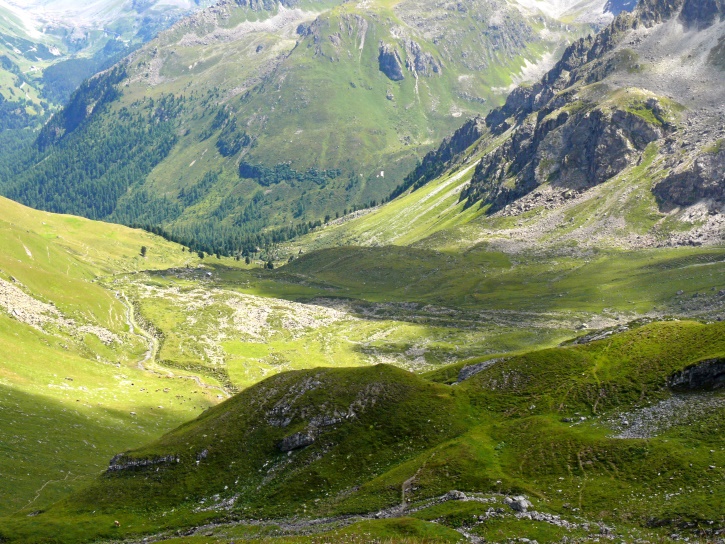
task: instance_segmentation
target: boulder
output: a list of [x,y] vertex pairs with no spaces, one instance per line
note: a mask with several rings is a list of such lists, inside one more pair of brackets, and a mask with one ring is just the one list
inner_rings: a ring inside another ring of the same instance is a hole
[[504,500],[505,503],[509,505],[510,508],[517,512],[526,512],[532,505],[525,496],[516,496],[512,497],[506,497]]
[[444,496],[444,500],[464,500],[466,499],[466,495],[462,492],[457,490],[451,490]]
[[653,188],[653,192],[657,199],[661,208],[666,209],[676,206],[689,206],[701,200],[707,199],[719,202],[725,202],[725,143],[719,141],[716,145],[700,154],[690,163],[673,171]]
[[314,443],[315,439],[314,435],[308,432],[299,432],[282,439],[277,445],[278,449],[282,452],[286,452],[306,447]]

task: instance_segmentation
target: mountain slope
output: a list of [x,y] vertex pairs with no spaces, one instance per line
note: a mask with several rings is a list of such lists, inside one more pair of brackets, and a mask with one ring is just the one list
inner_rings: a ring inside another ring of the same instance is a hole
[[298,247],[324,247],[344,241],[363,244],[410,243],[442,231],[421,244],[427,247],[462,247],[486,241],[500,250],[517,252],[546,247],[596,247],[637,248],[679,245],[719,245],[724,238],[723,114],[720,89],[725,73],[717,61],[725,29],[719,3],[699,13],[689,1],[664,7],[658,2],[643,3],[633,14],[623,14],[599,35],[580,40],[569,48],[560,62],[536,85],[516,88],[502,107],[468,123],[416,168],[393,194],[411,193],[362,219],[327,228],[299,242]]
[[[149,371],[153,361],[146,354],[150,341],[134,326],[134,313],[121,285],[105,285],[99,278],[199,261],[193,256],[181,252],[180,247],[144,232],[68,216],[58,216],[32,210],[0,197],[0,343],[3,347],[0,359],[0,433],[4,437],[0,449],[0,493],[3,497],[0,513],[7,514],[25,506],[41,508],[73,490],[102,468],[107,452],[129,443],[140,444],[188,419],[216,399],[217,391],[198,390],[197,383],[181,379],[169,380]],[[158,398],[146,392],[166,388],[193,401],[188,405]],[[167,410],[158,410],[157,405],[167,403]],[[146,257],[140,255],[142,246],[146,247]]]
[[[393,538],[405,535],[405,517],[430,521],[488,541],[504,541],[509,534],[555,542],[568,537],[587,542],[608,534],[625,540],[669,538],[673,531],[696,538],[715,538],[724,527],[718,496],[723,495],[722,442],[717,428],[725,407],[722,391],[724,343],[723,324],[656,323],[603,340],[525,354],[475,365],[448,367],[423,378],[383,365],[363,369],[313,370],[281,374],[256,385],[143,448],[118,454],[92,486],[28,520],[24,515],[4,519],[3,536],[11,541],[81,542],[156,534],[157,541],[183,534],[213,537],[215,542],[329,531],[367,519],[368,523],[348,528],[348,538],[367,538],[386,527]],[[526,502],[510,496],[528,495]]]
[[[183,21],[106,74],[88,83],[44,130],[32,155],[4,176],[4,193],[33,206],[122,222],[161,225],[174,236],[213,251],[248,250],[304,232],[326,216],[383,199],[432,144],[459,124],[461,116],[489,111],[512,83],[530,77],[550,62],[552,53],[578,33],[592,28],[588,23],[564,24],[535,8],[489,0],[474,2],[453,11],[426,0],[409,0],[397,3],[366,3],[236,4],[224,2]],[[80,158],[89,144],[111,148],[121,159],[113,161],[116,172],[79,171]],[[158,148],[142,143],[138,149],[126,133],[150,123],[165,131]],[[89,182],[97,189],[84,199],[77,194]],[[95,88],[109,88],[108,100],[98,102]],[[94,201],[93,193],[103,194],[104,206]],[[139,119],[140,111],[156,112]]]
[[37,128],[52,111],[63,105],[83,80],[110,66],[144,42],[154,37],[157,32],[171,25],[173,21],[202,7],[204,3],[187,0],[175,2],[137,2],[114,0],[100,0],[93,2],[70,2],[62,0],[30,1],[3,0],[0,4],[0,126],[3,130],[25,128]]

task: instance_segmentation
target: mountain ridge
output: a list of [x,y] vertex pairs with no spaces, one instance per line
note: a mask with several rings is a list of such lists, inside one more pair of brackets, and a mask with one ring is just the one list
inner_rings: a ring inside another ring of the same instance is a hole
[[[482,0],[458,11],[409,0],[394,5],[302,3],[288,9],[281,5],[221,3],[179,23],[123,62],[128,76],[117,84],[119,96],[89,115],[86,123],[72,133],[61,134],[53,145],[6,177],[3,192],[21,201],[52,210],[88,214],[88,204],[60,193],[77,194],[72,185],[88,175],[67,168],[62,180],[49,180],[42,153],[72,167],[87,129],[109,134],[109,145],[124,146],[112,131],[129,120],[124,115],[152,94],[157,98],[173,96],[180,109],[167,125],[176,134],[150,170],[134,163],[132,151],[122,150],[127,157],[119,167],[113,211],[89,215],[130,224],[155,225],[186,244],[198,243],[205,251],[246,252],[309,230],[328,216],[382,201],[414,164],[415,157],[456,126],[463,114],[486,111],[512,81],[509,70],[536,73],[532,65],[588,24],[566,25],[539,12]],[[182,197],[213,171],[217,177],[191,206]],[[403,79],[385,75],[386,58]],[[127,171],[134,171],[135,184],[124,180]],[[51,189],[46,195],[35,190],[46,185]],[[77,96],[74,101],[92,102]]]
[[[4,102],[0,118],[3,129],[37,129],[52,112],[62,107],[74,90],[86,79],[114,64],[176,19],[201,7],[208,2],[184,1],[168,3],[160,2],[121,2],[114,0],[100,0],[91,4],[77,5],[59,0],[52,0],[47,2],[35,1],[28,3],[0,2],[0,13],[4,19],[0,26],[0,55],[3,61],[0,69],[0,102]],[[23,117],[19,112],[27,109],[27,115]]]
[[[718,245],[722,244],[724,190],[721,141],[725,135],[718,120],[725,115],[717,93],[724,71],[712,65],[723,23],[708,10],[702,16],[707,25],[684,20],[687,3],[663,5],[651,2],[642,4],[633,14],[624,13],[599,35],[581,39],[568,48],[560,62],[537,84],[516,88],[503,106],[467,123],[436,150],[429,153],[392,195],[403,195],[413,210],[419,209],[420,226],[410,222],[406,228],[419,233],[435,218],[437,234],[427,239],[413,238],[420,247],[452,244],[456,247],[485,240],[510,252],[543,244],[547,247],[626,247],[637,248],[674,245]],[[407,236],[399,225],[393,238],[366,236],[363,225],[374,225],[372,232],[384,232],[385,206],[356,221],[330,227],[291,244],[291,248],[320,247],[324,240],[344,240],[347,232],[376,245]],[[442,188],[437,216],[426,217],[424,202],[441,189],[432,189],[416,198],[416,192],[430,182]],[[675,49],[682,55],[672,61]],[[400,220],[388,218],[392,225]]]

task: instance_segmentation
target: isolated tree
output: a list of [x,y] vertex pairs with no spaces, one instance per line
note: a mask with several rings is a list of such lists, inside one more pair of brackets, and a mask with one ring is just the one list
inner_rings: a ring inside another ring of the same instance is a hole
[[140,253],[142,257],[145,257],[147,253],[147,247],[145,246],[141,246],[141,248]]
[[245,259],[245,263],[246,265],[250,265],[251,264],[251,260],[249,256],[246,256]]
[[274,269],[274,265],[271,259],[266,263],[266,268],[271,270]]
[[198,251],[198,253],[197,254],[200,259],[204,259],[205,255],[203,251]]

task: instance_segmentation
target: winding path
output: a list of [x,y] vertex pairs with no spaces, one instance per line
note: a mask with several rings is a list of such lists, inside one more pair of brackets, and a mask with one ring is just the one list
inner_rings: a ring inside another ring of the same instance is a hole
[[148,361],[155,362],[159,347],[158,339],[147,331],[136,322],[135,317],[135,312],[133,306],[128,299],[125,293],[121,292],[116,292],[116,297],[126,307],[126,321],[131,334],[143,337],[147,342],[148,348],[143,358],[138,361],[137,365],[140,370],[148,371],[145,365]]
[[[131,333],[137,336],[143,337],[147,343],[147,349],[143,358],[138,361],[137,366],[140,370],[170,377],[177,377],[194,381],[200,387],[206,389],[220,391],[227,399],[231,395],[222,387],[210,385],[205,383],[196,375],[183,375],[177,376],[171,371],[164,368],[162,372],[160,371],[161,367],[155,363],[159,350],[159,342],[157,338],[146,330],[136,321],[134,308],[124,292],[115,292],[117,298],[124,306],[126,310],[126,322]],[[149,364],[153,364],[154,368],[149,368]]]

